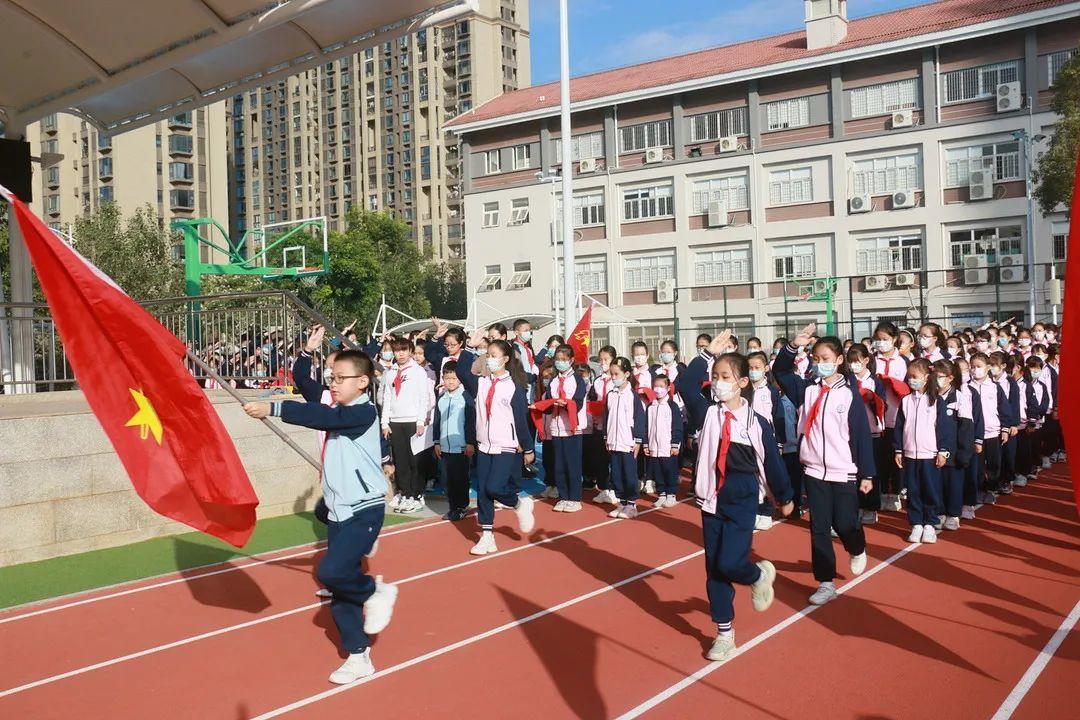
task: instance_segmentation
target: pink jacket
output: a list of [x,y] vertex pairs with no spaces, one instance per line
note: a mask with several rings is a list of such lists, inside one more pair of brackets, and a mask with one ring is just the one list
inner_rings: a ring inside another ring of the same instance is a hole
[[653,457],[664,458],[672,456],[672,447],[679,448],[681,435],[681,419],[678,415],[679,411],[674,399],[664,398],[651,403],[647,409],[647,430],[649,455]]
[[636,444],[644,442],[644,430],[639,427],[635,429],[635,409],[640,414],[641,401],[628,382],[620,389],[613,389],[608,393],[606,401],[606,447],[609,452],[631,452]]
[[[483,376],[478,379],[478,392],[475,400],[476,406],[477,437],[480,451],[489,454],[496,454],[504,452],[517,452],[520,446],[518,429],[515,425],[515,416],[512,402],[516,391],[516,387],[510,375],[507,374],[498,379],[488,376]],[[490,387],[494,383],[495,393],[492,399],[490,417],[488,417],[486,400]]]
[[571,369],[552,378],[550,387],[547,394],[549,398],[556,399],[563,397],[568,400],[574,400],[577,393],[581,401],[577,402],[577,411],[576,432],[571,429],[568,408],[552,408],[552,412],[544,415],[545,431],[548,437],[555,438],[568,437],[581,434],[587,421],[586,406],[584,399],[585,388],[578,389],[585,382]]
[[863,400],[855,395],[845,381],[841,380],[832,388],[820,407],[812,427],[806,427],[807,416],[822,391],[822,384],[813,384],[806,387],[803,403],[799,411],[799,432],[803,439],[800,448],[800,459],[808,476],[828,481],[845,482],[854,478],[859,469],[852,456],[850,430],[848,415],[852,407],[862,412]]
[[968,384],[979,393],[984,427],[983,440],[999,436],[1002,428],[999,415],[998,396],[998,385],[988,378],[982,381],[973,381]]
[[931,407],[928,396],[923,391],[916,391],[903,399],[902,406],[904,417],[902,452],[904,457],[910,459],[932,459],[937,455],[940,447],[937,434],[938,403],[944,402],[940,399]]
[[[878,375],[897,379],[903,382],[906,381],[907,363],[897,350],[889,359],[880,354],[876,354],[875,361]],[[900,406],[900,399],[886,382],[885,398],[886,406],[884,428],[895,428],[896,416]]]

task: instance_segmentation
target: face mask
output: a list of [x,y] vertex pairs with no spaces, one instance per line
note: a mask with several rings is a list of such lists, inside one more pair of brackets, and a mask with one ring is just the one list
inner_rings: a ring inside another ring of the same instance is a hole
[[877,349],[880,353],[887,353],[891,351],[895,346],[894,340],[889,339],[885,339],[876,341],[875,345]]
[[978,352],[985,353],[989,350],[989,342],[985,341],[979,341],[974,344]]
[[325,368],[322,372],[323,385],[330,385],[331,378],[333,377],[333,371],[329,368]]
[[966,384],[966,383],[970,382],[971,378],[971,374],[968,372],[963,372],[962,375],[962,382]]
[[1042,343],[1045,338],[1047,334],[1043,331],[1035,331],[1033,334],[1036,341]]
[[668,392],[668,388],[666,387],[659,386],[653,388],[655,394],[657,398],[663,398],[667,396]]
[[923,389],[925,385],[925,378],[910,378],[908,383],[912,390],[918,391]]
[[602,360],[600,364],[603,372],[607,372],[609,370],[610,366],[610,361]]
[[389,362],[394,359],[394,355],[393,351],[381,351],[381,357],[384,361]]
[[928,336],[919,336],[919,344],[924,350],[932,346],[935,340],[935,338]]
[[504,363],[504,358],[488,357],[486,361],[489,371],[493,373],[500,371],[503,367]]
[[722,402],[730,400],[734,398],[736,394],[735,384],[731,382],[722,382],[718,381],[712,383],[711,389],[713,400]]
[[1045,362],[1047,362],[1046,361],[1048,357],[1046,354],[1036,354],[1036,356]]
[[936,381],[937,385],[939,389],[943,390],[947,389],[951,385],[951,381],[948,377],[942,376],[937,376]]
[[862,373],[864,369],[864,363],[850,363],[850,368],[852,373],[858,375]]
[[633,359],[634,359],[634,364],[639,367],[646,366],[648,358],[646,355],[635,355]]
[[998,346],[1003,347],[1007,346],[1009,341],[1008,342],[1008,338],[1004,337],[999,337],[997,341]]
[[749,372],[749,376],[752,382],[759,382],[764,379],[765,375],[765,371],[761,370],[757,370],[751,369]]
[[627,380],[624,376],[619,378],[612,378],[612,383],[615,388],[621,388],[626,384]]
[[1019,345],[1022,347],[1026,347],[1031,346],[1032,342],[1031,338],[1021,338],[1019,341]]
[[523,331],[518,333],[518,337],[524,342],[529,342],[532,338],[532,331]]
[[569,370],[571,366],[570,361],[560,360],[556,360],[554,364],[555,368],[558,372],[565,372]]
[[979,367],[977,366],[972,368],[972,373],[973,377],[977,380],[982,380],[986,378],[987,372],[986,367]]
[[821,362],[816,365],[815,368],[816,373],[819,378],[824,379],[830,377],[836,373],[837,364],[833,362]]
[[991,366],[989,369],[990,374],[995,377],[997,377],[1002,374],[1003,368],[995,366]]
[[665,364],[669,364],[675,361],[675,353],[669,352],[661,352],[660,355],[661,362]]
[[1037,369],[1032,369],[1031,372],[1031,376],[1033,380],[1037,380],[1041,375],[1042,371]]
[[1056,333],[1050,332],[1049,331],[1046,335],[1046,340],[1050,343],[1054,343],[1056,340]]

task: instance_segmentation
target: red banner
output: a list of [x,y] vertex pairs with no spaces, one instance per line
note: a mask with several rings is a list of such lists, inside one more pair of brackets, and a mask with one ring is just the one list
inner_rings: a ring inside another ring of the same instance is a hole
[[574,349],[574,359],[575,363],[582,364],[587,363],[590,355],[591,337],[592,305],[590,305],[581,318],[568,340],[568,344]]
[[[1080,409],[1072,401],[1080,397],[1080,348],[1077,344],[1080,339],[1080,285],[1070,283],[1070,279],[1080,282],[1080,157],[1075,172],[1066,265],[1061,335],[1061,348],[1058,402],[1059,412],[1067,455],[1070,460],[1080,460]],[[1080,479],[1075,472],[1071,472],[1076,507],[1080,513]]]

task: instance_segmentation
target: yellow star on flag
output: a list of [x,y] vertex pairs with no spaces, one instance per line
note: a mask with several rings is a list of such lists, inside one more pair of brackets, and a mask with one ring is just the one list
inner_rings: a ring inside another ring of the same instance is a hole
[[145,440],[152,433],[157,444],[161,445],[163,433],[163,428],[154,408],[147,397],[140,391],[128,388],[138,408],[137,412],[126,422],[125,427],[138,426],[140,431],[140,439]]
[[578,331],[574,337],[581,343],[586,346],[590,345],[590,336],[588,332],[584,331]]

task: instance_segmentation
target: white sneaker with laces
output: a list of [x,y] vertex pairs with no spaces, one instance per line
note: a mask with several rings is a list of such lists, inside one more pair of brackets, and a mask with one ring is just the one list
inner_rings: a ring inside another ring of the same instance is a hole
[[315,593],[316,596],[322,598],[333,598],[333,593],[329,589],[325,588],[318,588]]
[[716,662],[727,660],[735,654],[736,650],[734,631],[718,634],[711,647],[706,654],[707,659]]
[[567,501],[563,500],[559,500],[553,507],[553,511],[558,512],[564,512]]
[[966,505],[962,507],[961,518],[967,520],[971,520],[975,519],[975,507]]
[[534,499],[530,496],[524,496],[519,498],[519,502],[515,510],[519,525],[519,529],[521,533],[527,535],[533,531],[535,524],[534,511]]
[[944,530],[952,531],[956,531],[960,529],[960,519],[957,517],[948,517],[944,524]]
[[657,498],[653,503],[653,507],[660,509],[667,507],[667,494],[660,494]]
[[616,507],[608,512],[608,518],[620,518],[622,510],[621,505]]
[[926,544],[931,544],[936,543],[937,537],[936,531],[933,525],[925,525],[923,527],[922,542]]
[[644,484],[644,494],[656,494],[656,489],[655,482],[652,480],[647,480]]
[[637,518],[639,513],[636,506],[632,504],[630,505],[626,505],[622,507],[619,517],[623,519],[633,519]]
[[755,530],[764,531],[768,530],[774,525],[772,518],[766,515],[757,515],[755,521]]
[[377,634],[386,628],[391,619],[398,592],[397,585],[382,582],[382,575],[375,577],[376,583],[376,590],[363,605],[364,623],[364,632],[368,634]]
[[484,555],[498,552],[493,533],[489,531],[483,531],[480,539],[469,552],[474,555]]
[[865,570],[867,563],[867,555],[865,551],[863,553],[856,555],[852,555],[850,558],[850,569],[853,576],[857,577]]
[[600,489],[593,498],[593,502],[600,504],[607,502],[607,490]]
[[912,527],[911,532],[908,538],[908,542],[913,543],[919,543],[923,541],[923,525],[916,525]]
[[1017,476],[1013,484],[1018,487],[1023,487],[1027,486],[1029,478],[1021,476]]
[[818,606],[823,605],[837,597],[837,592],[834,583],[830,582],[822,582],[817,589],[809,598],[809,602],[814,605]]
[[578,512],[582,510],[582,505],[580,501],[567,501],[563,511],[569,513]]
[[670,508],[676,506],[679,502],[675,494],[669,494],[667,498],[666,506]]
[[401,493],[396,493],[391,500],[389,504],[389,508],[396,510],[400,507],[402,499]]
[[335,684],[342,685],[350,684],[375,673],[375,669],[370,658],[370,648],[366,648],[362,653],[351,653],[342,666],[329,676],[329,681]]
[[758,581],[751,585],[751,595],[753,608],[760,613],[766,610],[771,606],[774,599],[774,584],[776,576],[775,566],[767,560],[763,560],[756,563],[762,572]]

